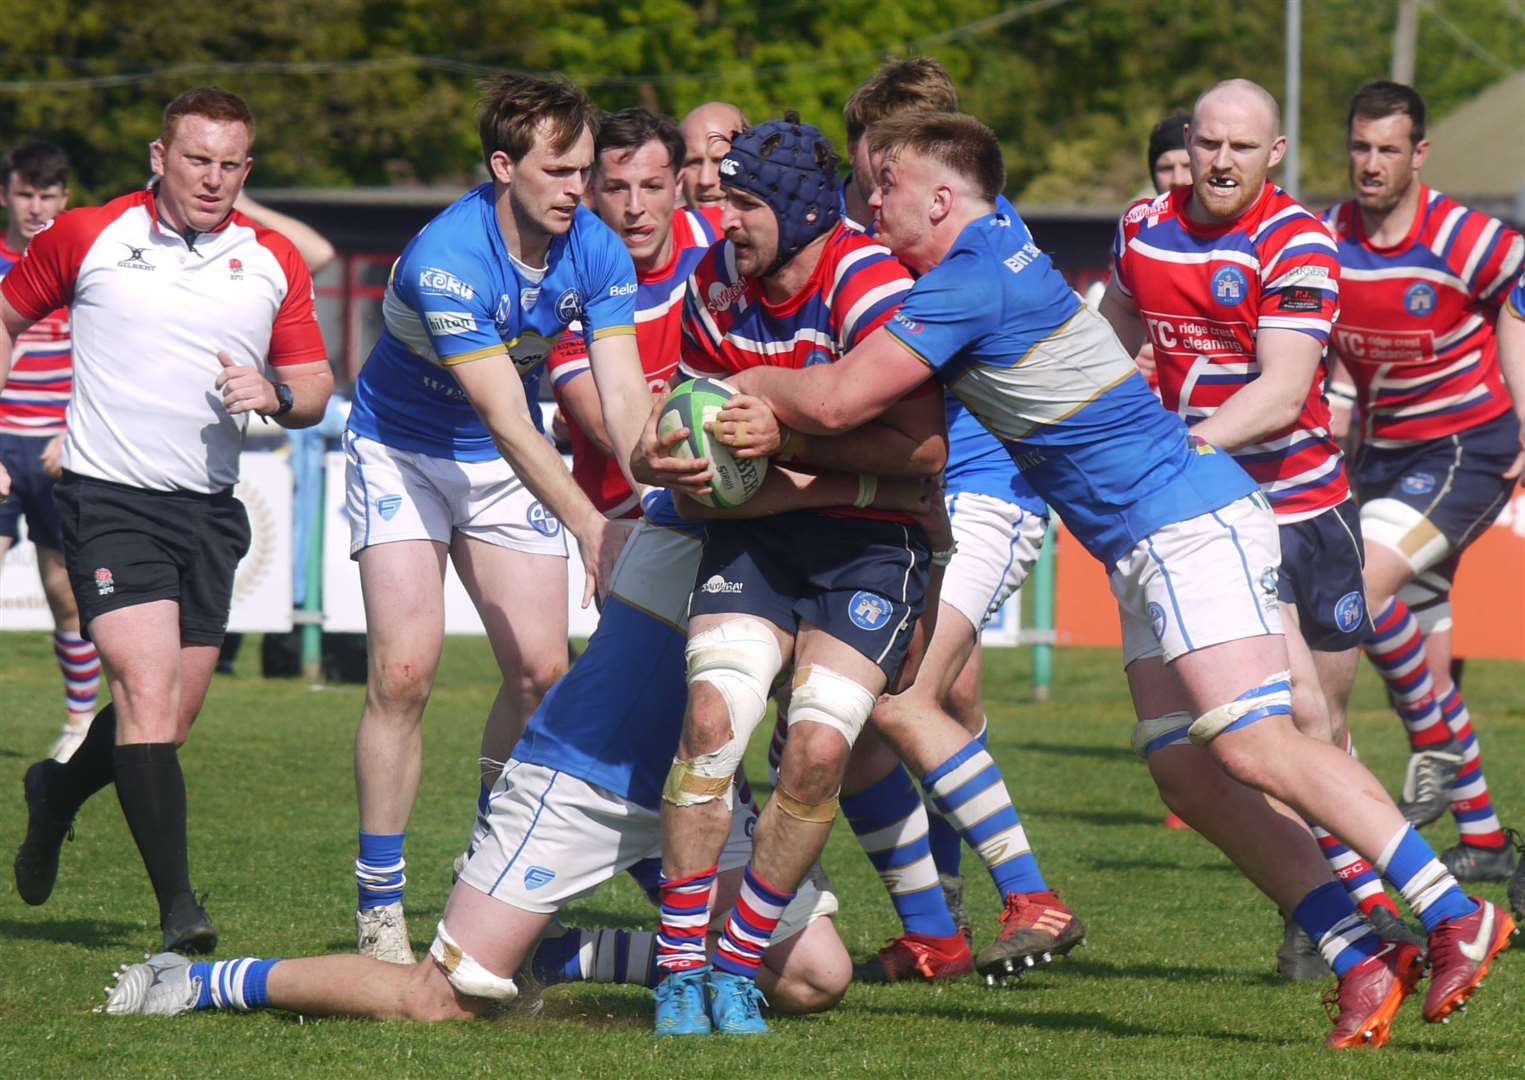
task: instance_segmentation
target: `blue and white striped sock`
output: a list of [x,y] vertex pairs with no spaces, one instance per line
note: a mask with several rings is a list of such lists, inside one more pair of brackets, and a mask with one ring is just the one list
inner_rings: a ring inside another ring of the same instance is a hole
[[361,911],[402,902],[406,880],[403,850],[406,833],[390,834],[372,834],[361,831],[359,835],[359,854],[355,862],[359,907]]
[[998,766],[977,737],[923,778],[922,786],[930,795],[937,811],[947,819],[984,861],[1003,899],[1012,893],[1025,894],[1050,891],[1034,857]]
[[1325,960],[1337,976],[1342,977],[1359,964],[1380,951],[1385,944],[1360,914],[1342,885],[1334,880],[1311,891],[1294,909],[1292,917],[1316,944]]
[[270,971],[280,960],[247,957],[227,961],[199,962],[191,964],[190,976],[193,981],[200,980],[200,994],[195,1008],[199,1010],[212,1009],[228,1009],[240,1011],[249,1011],[269,1007],[267,984]]
[[841,809],[888,892],[906,933],[934,937],[950,937],[958,932],[941,890],[928,838],[928,816],[905,767],[897,765],[891,773],[867,789],[841,798]]
[[[960,876],[963,841],[956,827],[940,814],[932,804],[931,798],[927,795],[926,804],[930,818],[929,839],[934,862],[940,875],[955,877]],[[989,730],[988,717],[982,717],[981,728],[975,737],[982,747],[988,749],[988,736]]]
[[1400,893],[1411,908],[1420,918],[1427,932],[1432,932],[1451,919],[1467,917],[1477,910],[1477,904],[1463,893],[1456,880],[1437,859],[1434,851],[1411,825],[1405,825],[1386,846],[1376,863],[1376,868]]

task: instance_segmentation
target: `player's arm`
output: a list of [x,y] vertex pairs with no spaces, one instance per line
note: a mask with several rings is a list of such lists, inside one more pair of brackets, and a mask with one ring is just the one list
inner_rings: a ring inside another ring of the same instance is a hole
[[889,407],[879,418],[840,436],[809,436],[780,425],[762,398],[740,394],[730,399],[708,427],[711,434],[740,458],[776,455],[777,460],[842,472],[869,472],[881,475],[933,476],[940,472],[946,463],[947,449],[943,402],[941,393],[923,393],[907,397]]
[[1192,432],[1213,446],[1229,451],[1258,442],[1285,431],[1296,422],[1306,402],[1314,378],[1318,372],[1324,347],[1317,338],[1297,330],[1262,328],[1257,335],[1256,356],[1261,369],[1259,376],[1235,392],[1210,416],[1192,426]]
[[[255,367],[238,365],[225,351],[218,351],[216,355],[223,366],[214,385],[221,394],[224,406],[231,415],[252,412],[289,429],[305,428],[316,424],[322,419],[333,388],[332,370],[326,359],[278,366],[272,369],[275,380],[268,379]],[[275,415],[281,404],[276,382],[287,385],[292,395],[293,407],[283,415]]]
[[578,427],[598,449],[608,456],[618,457],[605,427],[601,401],[595,381],[587,372],[581,372],[554,387],[556,398],[567,419]]
[[1510,299],[1502,308],[1497,325],[1497,345],[1500,367],[1512,397],[1516,415],[1521,418],[1521,451],[1508,471],[1504,474],[1506,479],[1520,478],[1525,484],[1525,308],[1516,305],[1525,305],[1525,277],[1516,287]]
[[337,255],[333,245],[315,229],[299,220],[274,210],[258,202],[243,190],[235,201],[234,208],[261,226],[272,229],[286,237],[295,247],[311,273],[315,274],[333,262]]
[[1136,357],[1148,342],[1147,330],[1134,301],[1117,284],[1115,278],[1108,283],[1100,304],[1099,313],[1106,319],[1130,356]]
[[1344,447],[1351,431],[1351,422],[1357,401],[1357,391],[1348,369],[1331,344],[1328,360],[1329,370],[1325,390],[1331,414],[1331,435]]
[[[587,387],[589,380],[573,380],[583,383],[596,401],[602,437],[600,442],[617,462],[633,490],[639,492],[643,489],[630,470],[630,458],[640,439],[652,406],[652,396],[642,366],[633,331],[597,336],[589,343],[589,356],[593,378],[591,387]],[[584,424],[584,431],[593,436],[594,428]]]
[[757,493],[740,506],[725,508],[706,505],[674,491],[674,506],[682,517],[697,520],[731,520],[757,518],[794,511],[824,509],[853,505],[866,495],[871,496],[864,504],[876,509],[913,514],[924,514],[941,495],[941,485],[926,477],[882,477],[870,482],[871,491],[866,489],[864,478],[860,475],[831,472],[816,474],[795,471],[775,464],[771,467]]

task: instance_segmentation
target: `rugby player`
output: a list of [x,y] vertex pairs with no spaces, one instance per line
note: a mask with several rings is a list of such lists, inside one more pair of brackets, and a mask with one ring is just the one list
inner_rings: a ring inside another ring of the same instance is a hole
[[57,500],[65,559],[84,630],[99,650],[113,698],[67,763],[38,762],[25,773],[28,831],[15,860],[17,891],[29,904],[44,904],[56,881],[60,849],[79,807],[100,788],[112,783],[155,890],[165,948],[210,952],[219,933],[189,884],[185,785],[178,752],[203,705],[226,628],[236,567],[251,541],[247,513],[233,494],[245,429],[252,414],[292,427],[310,426],[321,419],[333,382],[313,307],[311,278],[297,251],[282,235],[256,226],[232,207],[252,167],[253,117],[242,98],[216,87],[182,93],[165,108],[161,136],[150,146],[155,185],[99,207],[65,212],[32,238],[24,257],[0,284],[0,377],[8,372],[12,341],[32,323],[67,304],[71,320],[74,378]]
[[[383,306],[385,328],[360,375],[346,434],[348,511],[366,608],[370,662],[365,706],[357,729],[355,762],[360,825],[357,874],[359,951],[399,963],[413,962],[403,911],[405,835],[422,768],[421,721],[444,644],[444,560],[451,558],[482,620],[505,679],[485,723],[481,755],[488,763],[505,761],[529,714],[566,667],[566,528],[579,544],[588,576],[584,604],[608,579],[608,567],[622,539],[583,494],[540,429],[539,410],[530,405],[553,340],[575,319],[583,324],[608,436],[623,460],[639,435],[650,397],[635,348],[633,309],[637,285],[629,254],[605,224],[580,205],[593,155],[598,110],[582,91],[563,81],[510,75],[488,82],[478,115],[483,155],[492,178],[442,212],[412,240],[394,266]],[[483,797],[498,768],[484,765]]]
[[[65,762],[84,738],[97,703],[101,667],[95,646],[81,635],[79,613],[70,585],[62,548],[61,527],[52,492],[58,477],[72,380],[68,309],[62,308],[37,321],[15,340],[9,377],[0,391],[0,463],[11,475],[11,498],[0,505],[0,562],[19,537],[19,521],[26,516],[28,538],[34,546],[41,585],[54,622],[53,647],[64,680],[67,718],[48,756]],[[0,244],[0,278],[17,264],[31,239],[66,207],[69,196],[69,162],[63,151],[50,143],[36,142],[20,145],[0,160],[0,205],[9,211],[4,237]]]
[[1331,347],[1352,382],[1361,416],[1360,446],[1354,470],[1365,543],[1367,603],[1376,623],[1366,653],[1385,681],[1407,731],[1412,752],[1400,807],[1420,827],[1439,818],[1449,804],[1461,841],[1440,856],[1460,880],[1503,881],[1513,871],[1517,859],[1492,804],[1476,737],[1460,690],[1449,676],[1450,591],[1459,557],[1499,514],[1508,499],[1520,446],[1518,389],[1514,403],[1500,373],[1495,328],[1500,308],[1525,259],[1525,239],[1501,223],[1425,186],[1419,175],[1428,150],[1425,101],[1408,86],[1382,81],[1358,90],[1349,109],[1347,131],[1353,199],[1332,208],[1325,217],[1337,240],[1344,285]]
[[[1329,409],[1322,395],[1325,348],[1339,301],[1340,268],[1324,225],[1267,178],[1286,150],[1275,99],[1257,84],[1235,79],[1204,94],[1191,116],[1187,146],[1193,183],[1130,206],[1118,224],[1112,277],[1100,308],[1127,349],[1153,346],[1162,402],[1185,420],[1195,436],[1233,455],[1258,483],[1276,516],[1282,558],[1273,578],[1291,663],[1293,720],[1304,733],[1346,749],[1345,715],[1362,643],[1372,628],[1363,601],[1360,526],[1339,447],[1329,432]],[[1313,826],[1327,857],[1364,912],[1396,931],[1403,925],[1372,868],[1323,830]],[[1313,943],[1290,918],[1277,965],[1288,978],[1322,978],[1327,972]]]
[[712,101],[697,106],[684,117],[681,126],[685,147],[681,179],[685,204],[696,210],[718,210],[725,200],[718,169],[735,135],[748,126],[745,116],[737,106],[724,102]]
[[1168,803],[1304,926],[1339,977],[1339,1017],[1328,1046],[1378,1045],[1387,1039],[1397,1007],[1422,974],[1419,949],[1380,940],[1333,877],[1302,820],[1318,821],[1378,866],[1419,914],[1428,932],[1432,977],[1423,1015],[1442,1021],[1471,995],[1514,932],[1513,920],[1489,902],[1468,899],[1362,765],[1334,745],[1302,734],[1292,723],[1289,666],[1273,585],[1280,554],[1274,518],[1252,478],[1160,405],[1105,322],[1085,309],[1017,218],[994,213],[1005,174],[995,133],[967,116],[915,113],[888,121],[869,132],[880,184],[874,198],[879,234],[921,276],[893,320],[836,363],[792,371],[757,366],[735,377],[741,390],[764,398],[782,423],[808,434],[851,430],[933,376],[950,387],[1011,450],[1026,477],[1092,554],[1109,566],[1123,619],[1126,672],[1140,722],[1134,737]]
[[[860,496],[827,513],[793,512],[746,522],[711,522],[691,602],[688,646],[689,695],[680,745],[663,792],[662,926],[657,961],[666,973],[656,995],[656,1031],[662,1035],[763,1034],[756,966],[783,911],[818,858],[838,809],[838,794],[850,749],[886,683],[898,670],[923,599],[929,554],[926,534],[908,517],[871,510],[874,479],[866,474]],[[788,116],[738,134],[719,168],[725,191],[724,242],[711,249],[692,274],[684,303],[682,373],[726,377],[755,365],[826,366],[887,320],[911,279],[887,251],[839,219],[837,156],[819,131]],[[732,818],[733,775],[764,713],[773,679],[792,660],[794,673],[788,719],[792,728],[772,797],[759,818],[753,855],[711,966],[701,940],[721,852]],[[784,446],[783,458],[814,466],[934,475],[947,456],[941,401],[923,393],[886,417],[880,440]],[[647,463],[663,460],[649,424],[641,448]]]

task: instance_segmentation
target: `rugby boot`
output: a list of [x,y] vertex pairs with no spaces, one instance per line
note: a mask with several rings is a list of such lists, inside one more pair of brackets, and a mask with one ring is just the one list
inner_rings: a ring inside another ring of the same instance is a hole
[[1332,974],[1330,967],[1311,938],[1294,919],[1287,917],[1285,921],[1284,939],[1276,954],[1277,971],[1283,978],[1293,981],[1322,981]]
[[48,901],[56,881],[61,847],[65,839],[74,838],[73,818],[60,816],[50,808],[45,795],[47,775],[59,766],[51,759],[34,763],[24,774],[24,797],[27,810],[27,832],[14,860],[14,870],[17,892],[28,905],[39,906]]
[[402,903],[398,902],[357,911],[357,953],[390,963],[408,965],[415,962]]
[[94,1011],[111,1015],[145,1015],[174,1016],[193,1011],[201,995],[201,980],[190,977],[191,961],[173,952],[164,952],[147,958],[142,963],[120,966],[116,972],[114,985],[105,989],[108,1000]]
[[1365,918],[1379,937],[1390,943],[1411,945],[1420,950],[1422,956],[1427,959],[1428,947],[1428,939],[1423,933],[1415,929],[1400,917],[1387,908],[1376,908]]
[[1049,963],[1055,955],[1065,955],[1078,945],[1084,944],[1086,931],[1083,922],[1051,891],[1037,893],[1008,895],[1000,920],[1002,927],[996,940],[980,951],[975,963],[976,971],[985,977],[987,984],[993,986],[1021,976],[1038,962]]
[[971,924],[964,901],[964,880],[961,876],[944,874],[939,874],[939,881],[948,910],[965,941],[972,946],[973,933]]
[[66,763],[82,743],[88,733],[93,717],[88,714],[82,714],[78,717],[71,717],[62,727],[60,733],[49,750],[48,757],[60,763]]
[[933,982],[959,978],[974,972],[974,959],[968,943],[961,933],[941,938],[907,934],[891,940],[876,956],[854,968],[854,981],[876,984],[914,980]]
[[1497,849],[1459,843],[1438,853],[1439,860],[1458,882],[1507,882],[1518,867],[1518,860],[1515,848],[1507,843]]
[[712,1027],[707,1006],[706,978],[710,969],[706,966],[690,970],[670,973],[655,987],[655,1035],[659,1037],[705,1035],[711,1033]]
[[1491,903],[1474,897],[1479,909],[1467,917],[1446,921],[1430,935],[1429,958],[1431,977],[1423,1008],[1424,1019],[1430,1023],[1446,1022],[1454,1012],[1463,1011],[1473,992],[1482,985],[1497,955],[1509,947],[1518,930],[1514,919]]
[[1450,794],[1464,761],[1460,746],[1454,740],[1441,746],[1411,753],[1406,769],[1401,795],[1397,805],[1400,812],[1415,828],[1423,828],[1440,819],[1450,807]]
[[715,1034],[753,1036],[770,1034],[770,1030],[761,1013],[761,1006],[766,1004],[766,999],[754,979],[710,968],[706,985],[711,1024]]
[[1378,952],[1349,971],[1322,999],[1334,1023],[1334,1029],[1326,1039],[1324,1046],[1335,1049],[1381,1047],[1389,1041],[1393,1021],[1405,997],[1414,990],[1423,972],[1423,961],[1418,950],[1412,946],[1388,943]]
[[187,892],[176,897],[172,902],[169,911],[160,919],[165,951],[192,954],[207,954],[215,950],[219,935],[217,927],[211,921],[203,905],[207,897],[196,898],[193,893]]

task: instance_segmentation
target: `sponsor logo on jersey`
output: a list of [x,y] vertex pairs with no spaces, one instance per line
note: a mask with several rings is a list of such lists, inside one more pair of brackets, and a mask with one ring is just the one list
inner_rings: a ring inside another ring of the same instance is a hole
[[536,865],[526,869],[523,876],[523,882],[526,889],[532,891],[545,886],[555,879],[556,872],[544,867]]
[[711,312],[717,314],[727,309],[744,294],[746,287],[744,281],[737,281],[727,285],[719,281],[710,283],[706,300],[706,305]]
[[1284,288],[1280,291],[1278,305],[1279,310],[1297,313],[1319,312],[1323,306],[1323,294],[1321,290],[1307,286],[1297,285]]
[[239,281],[244,279],[244,268],[241,260],[234,258],[228,259],[229,280]]
[[1246,323],[1234,320],[1212,320],[1170,315],[1156,315],[1144,313],[1144,323],[1154,347],[1169,351],[1184,351],[1207,356],[1222,354],[1241,354],[1245,352],[1240,331],[1249,331]]
[[420,271],[418,281],[418,289],[424,294],[456,297],[464,301],[471,301],[476,293],[471,286],[447,271],[427,266]]
[[526,515],[527,522],[535,531],[547,537],[554,537],[560,533],[562,526],[558,518],[543,506],[538,500],[531,503]]
[[147,261],[145,256],[146,248],[138,247],[119,241],[122,246],[128,249],[129,255],[116,263],[118,267],[153,271],[157,268]]
[[1420,363],[1434,358],[1434,333],[1429,329],[1393,332],[1338,323],[1332,330],[1337,350],[1348,358],[1375,363]]
[[581,295],[574,289],[569,288],[561,293],[557,300],[555,308],[556,314],[564,325],[582,317],[583,313],[583,301]]
[[609,297],[622,297],[632,295],[637,291],[637,286],[635,282],[630,282],[625,284],[611,286],[609,292]]
[[1147,610],[1150,620],[1152,631],[1157,641],[1162,640],[1167,624],[1167,616],[1161,604],[1151,600],[1147,605]]
[[1014,273],[1019,273],[1038,260],[1043,254],[1034,242],[1029,241],[1024,243],[1020,249],[1003,261],[1003,265]]
[[1213,299],[1218,303],[1230,306],[1238,304],[1244,300],[1247,292],[1248,282],[1245,274],[1238,266],[1223,266],[1213,275],[1211,283]]
[[433,311],[424,313],[425,320],[431,332],[437,336],[450,336],[466,334],[477,330],[477,324],[471,313],[462,311]]
[[94,581],[99,595],[104,596],[114,594],[114,583],[113,574],[110,569],[102,567],[94,570]]
[[527,332],[523,337],[515,339],[507,343],[508,351],[517,371],[523,376],[529,375],[549,357],[554,347],[554,342],[538,334]]
[[1400,488],[1403,493],[1413,495],[1422,495],[1428,493],[1436,487],[1436,478],[1433,474],[1421,472],[1404,475],[1400,481]]
[[1335,604],[1333,613],[1336,626],[1342,633],[1350,633],[1360,625],[1365,611],[1363,594],[1359,591],[1351,591],[1340,598]]
[[910,318],[897,310],[893,316],[893,320],[905,330],[908,334],[921,334],[925,328],[924,324]]
[[709,594],[740,594],[743,590],[743,582],[729,582],[718,574],[712,576],[700,586],[700,591]]
[[892,613],[892,606],[889,600],[875,593],[859,590],[853,595],[849,603],[849,616],[853,624],[866,631],[876,631],[884,627],[888,622]]
[[389,521],[394,518],[402,503],[402,497],[398,495],[386,495],[377,500],[377,511],[383,520]]
[[1424,282],[1418,282],[1408,288],[1404,296],[1404,305],[1407,312],[1417,318],[1427,317],[1433,312],[1437,299],[1437,294],[1434,287]]
[[[519,295],[520,309],[527,314],[534,308],[541,294],[541,289],[537,286],[522,288]],[[509,313],[505,310],[498,321],[506,321]],[[505,295],[502,300],[506,302],[509,298]]]

